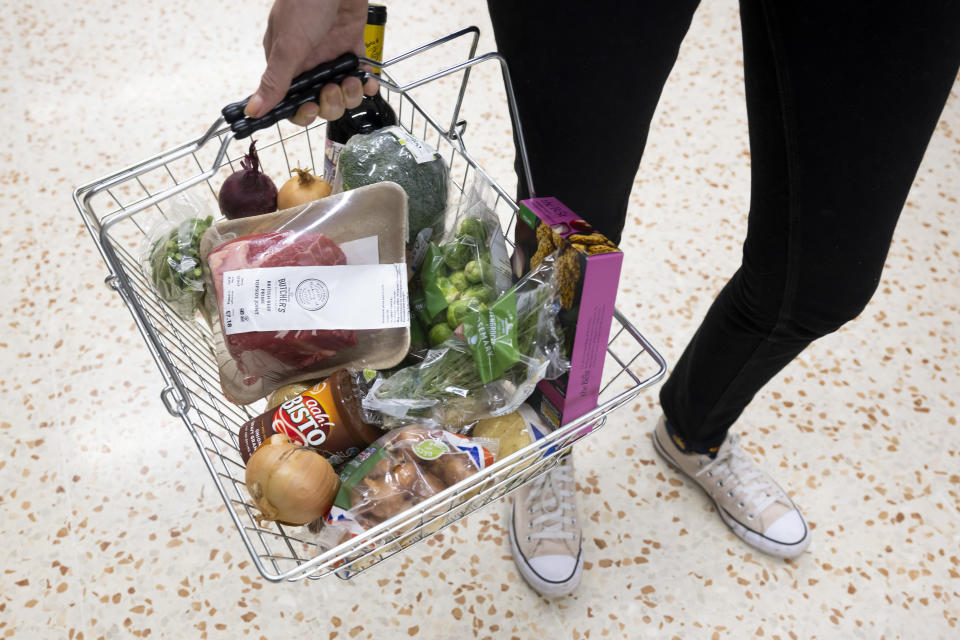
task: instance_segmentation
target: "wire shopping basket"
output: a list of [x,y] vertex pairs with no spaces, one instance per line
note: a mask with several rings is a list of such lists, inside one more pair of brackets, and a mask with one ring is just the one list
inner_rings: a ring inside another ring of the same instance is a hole
[[[203,136],[76,189],[73,199],[110,272],[105,281],[125,301],[165,382],[159,397],[171,415],[181,418],[195,442],[230,517],[259,572],[270,582],[335,575],[347,579],[430,535],[548,471],[570,445],[604,426],[607,415],[661,379],[667,369],[664,360],[641,333],[617,310],[609,339],[600,399],[597,408],[475,474],[332,549],[324,549],[306,529],[271,523],[259,524],[244,484],[244,467],[237,444],[240,425],[261,413],[264,407],[234,405],[222,395],[210,327],[199,321],[185,321],[169,308],[148,281],[137,255],[152,220],[165,217],[165,200],[186,190],[217,205],[214,184],[233,171],[242,154],[231,153],[231,142],[259,129],[258,150],[262,158],[273,156],[289,170],[306,157],[314,169],[323,157],[324,122],[300,128],[285,121],[299,105],[292,92],[273,112],[255,121],[242,120],[243,102],[228,106]],[[465,141],[466,122],[459,119],[472,67],[492,60],[501,63],[508,104],[515,123],[519,121],[506,63],[497,53],[475,56],[480,30],[471,26],[385,62],[353,58],[345,66],[327,65],[297,77],[301,91],[356,71],[357,60],[382,68],[381,82],[404,130],[433,144],[449,164],[451,182],[461,194],[475,174],[483,175],[496,192],[495,210],[500,217],[507,239],[516,220],[517,202],[470,156]],[[404,85],[389,73],[395,64],[465,36],[470,40],[466,61]],[[457,73],[462,75],[448,127],[440,125],[410,94],[413,89]],[[519,124],[514,125],[521,161],[530,185],[529,169]]]

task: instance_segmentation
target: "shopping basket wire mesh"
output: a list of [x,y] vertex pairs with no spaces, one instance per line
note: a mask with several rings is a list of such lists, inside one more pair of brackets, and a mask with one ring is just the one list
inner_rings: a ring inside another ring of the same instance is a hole
[[[202,321],[185,321],[172,311],[151,286],[137,256],[151,227],[167,217],[165,200],[186,190],[208,202],[216,211],[216,185],[237,168],[243,150],[222,117],[203,136],[76,189],[73,198],[110,271],[105,281],[123,297],[165,381],[160,397],[168,412],[182,419],[194,441],[234,524],[258,571],[270,581],[316,578],[332,574],[348,579],[548,471],[571,444],[603,427],[609,413],[633,400],[641,390],[656,383],[665,373],[666,363],[641,333],[617,310],[608,344],[600,402],[596,409],[474,475],[332,549],[323,549],[306,528],[259,522],[244,485],[244,467],[236,440],[240,425],[265,410],[263,403],[242,407],[226,400],[221,392],[211,330]],[[495,209],[509,239],[518,204],[472,157],[466,147],[466,123],[459,118],[472,66],[489,61],[499,62],[504,74],[508,107],[516,114],[507,68],[499,54],[475,55],[480,30],[472,26],[385,62],[369,61],[382,68],[382,85],[403,129],[433,145],[448,161],[455,196],[468,187],[475,174],[482,174],[496,191]],[[265,166],[307,167],[315,173],[322,166],[325,126],[323,121],[305,128],[282,121],[258,133],[258,151]],[[391,75],[391,66],[459,38],[469,38],[469,54],[464,62],[404,85]],[[451,76],[460,78],[449,125],[441,125],[411,96],[412,89]],[[519,130],[521,166],[530,174]]]

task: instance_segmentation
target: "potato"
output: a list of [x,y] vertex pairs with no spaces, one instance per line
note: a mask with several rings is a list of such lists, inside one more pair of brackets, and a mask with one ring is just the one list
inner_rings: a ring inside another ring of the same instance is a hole
[[366,484],[368,488],[364,497],[364,501],[370,503],[369,508],[364,508],[365,512],[382,520],[386,519],[402,511],[412,505],[410,492],[399,489],[387,480],[392,476],[388,474],[383,481],[367,480]]
[[390,439],[383,445],[389,452],[394,453],[401,450],[405,451],[419,442],[426,440],[431,439],[430,433],[427,429],[417,426],[410,426],[398,430],[390,434]]
[[387,480],[396,490],[408,493],[415,493],[415,487],[420,481],[419,472],[417,466],[409,461],[405,461],[392,469]]
[[391,457],[392,456],[386,455],[369,471],[365,477],[367,479],[382,480],[386,474],[390,473],[393,468],[398,462]]
[[444,490],[446,486],[442,481],[432,474],[422,470],[421,481],[415,487],[415,491],[418,497],[423,498],[428,498]]
[[435,473],[442,479],[444,484],[449,487],[477,472],[477,468],[475,464],[468,454],[464,453],[460,454],[448,454],[444,455],[431,463],[431,470]]

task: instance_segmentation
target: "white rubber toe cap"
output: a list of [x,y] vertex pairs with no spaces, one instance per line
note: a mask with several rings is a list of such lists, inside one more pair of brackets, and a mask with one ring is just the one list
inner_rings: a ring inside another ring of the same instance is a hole
[[765,537],[777,543],[787,545],[793,545],[801,543],[808,535],[808,528],[800,513],[795,510],[785,514],[768,527],[763,533]]
[[530,566],[540,579],[546,582],[553,583],[564,583],[572,579],[576,573],[577,565],[577,558],[566,555],[546,555],[532,558],[528,560]]

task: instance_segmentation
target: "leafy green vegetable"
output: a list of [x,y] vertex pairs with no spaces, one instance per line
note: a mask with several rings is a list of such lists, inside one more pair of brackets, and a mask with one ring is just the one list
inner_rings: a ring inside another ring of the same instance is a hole
[[408,241],[412,242],[421,230],[428,227],[432,228],[434,237],[438,237],[442,232],[448,192],[448,171],[444,160],[435,152],[433,160],[419,162],[410,148],[423,144],[398,127],[388,127],[372,133],[352,136],[342,150],[339,159],[338,169],[342,177],[344,190],[384,181],[391,181],[400,185],[408,195]]
[[149,256],[151,282],[161,297],[184,318],[192,318],[202,299],[204,288],[202,267],[199,252],[200,239],[212,223],[212,215],[205,218],[190,218],[181,222],[157,240],[153,246]]

